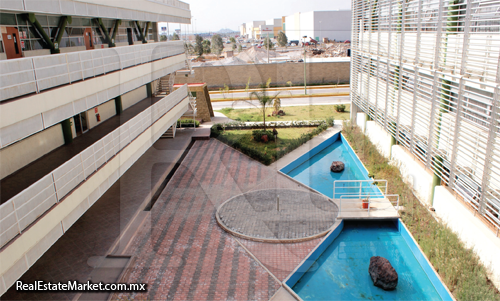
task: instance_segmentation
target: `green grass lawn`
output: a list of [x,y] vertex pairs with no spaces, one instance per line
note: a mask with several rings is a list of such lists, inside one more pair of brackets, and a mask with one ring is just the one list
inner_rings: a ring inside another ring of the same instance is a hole
[[270,153],[275,150],[284,149],[288,144],[289,146],[291,140],[299,138],[302,134],[311,133],[316,127],[304,127],[302,128],[286,128],[278,130],[278,137],[277,142],[270,142],[266,143],[254,141],[252,135],[252,130],[229,130],[221,135],[227,138],[232,142],[237,141],[243,146],[251,147],[263,153]]
[[[332,117],[336,120],[349,120],[350,111],[350,105],[346,104],[345,112],[340,113],[336,112],[333,105],[322,105],[300,106],[284,107],[280,108],[287,114],[281,117],[267,117],[273,110],[272,106],[266,109],[266,121],[282,121],[305,120],[324,120],[328,117]],[[224,108],[217,111],[222,113],[231,119],[238,121],[263,121],[262,112],[260,108],[242,109]]]
[[306,127],[286,128],[278,129],[278,137],[277,141],[270,141],[266,143],[254,141],[252,134],[253,130],[231,130],[221,131],[215,130],[216,126],[212,127],[212,137],[215,137],[222,142],[240,151],[254,159],[259,161],[264,164],[268,165],[292,151],[328,128],[328,126],[324,123],[317,127]]

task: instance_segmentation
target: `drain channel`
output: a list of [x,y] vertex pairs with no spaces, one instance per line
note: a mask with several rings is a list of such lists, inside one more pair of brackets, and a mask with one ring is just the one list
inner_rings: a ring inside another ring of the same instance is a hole
[[163,181],[152,197],[150,201],[146,206],[144,210],[145,211],[150,211],[165,188],[183,161],[194,144],[195,142],[196,141],[192,140],[179,159],[174,165],[174,166],[167,176]]

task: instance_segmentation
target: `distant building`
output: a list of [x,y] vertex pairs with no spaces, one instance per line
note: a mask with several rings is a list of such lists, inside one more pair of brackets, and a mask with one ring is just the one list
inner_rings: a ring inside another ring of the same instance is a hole
[[313,38],[319,41],[323,40],[323,38],[340,41],[350,40],[351,32],[351,10],[339,10],[335,11],[314,11],[303,13],[299,12],[293,15],[284,17],[285,21],[283,25],[283,29],[289,40],[297,40],[302,41],[302,37],[305,36]]
[[243,23],[240,27],[240,33],[241,37],[249,39],[260,39],[261,37],[265,37],[270,36],[268,37],[272,38],[276,37],[279,32],[283,30],[282,23],[283,18],[272,18],[274,19],[269,19],[265,21],[254,21]]

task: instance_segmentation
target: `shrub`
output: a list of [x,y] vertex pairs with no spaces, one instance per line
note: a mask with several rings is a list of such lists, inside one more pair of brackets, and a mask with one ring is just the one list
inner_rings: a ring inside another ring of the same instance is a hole
[[[272,131],[268,130],[254,130],[252,133],[254,140],[258,142],[263,142],[263,137],[266,136],[268,141],[275,141],[275,139]],[[265,142],[267,142],[266,140]]]
[[337,104],[339,105],[335,105],[334,107],[337,112],[344,112],[346,107],[344,104]]
[[[177,121],[177,128],[184,127],[193,127],[193,119],[181,119]],[[196,120],[195,121],[195,127],[199,127],[200,126],[200,122]]]
[[326,120],[326,124],[329,126],[334,126],[335,122],[334,118],[332,117],[327,117]]

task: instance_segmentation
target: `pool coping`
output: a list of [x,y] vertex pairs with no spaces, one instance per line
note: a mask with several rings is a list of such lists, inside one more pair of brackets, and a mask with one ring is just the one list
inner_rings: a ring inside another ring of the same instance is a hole
[[[456,300],[430,262],[427,257],[403,222],[398,217],[396,227],[407,244],[415,258],[443,301],[456,301]],[[338,219],[331,231],[297,266],[282,283],[283,287],[299,301],[304,301],[292,288],[303,276],[331,244],[340,234],[344,226],[344,219]],[[387,221],[395,221],[395,219],[387,219]]]
[[[319,238],[324,236],[328,234],[335,226],[337,222],[336,222],[330,227],[324,231],[314,235],[306,237],[293,239],[280,239],[262,238],[258,238],[240,233],[232,230],[227,227],[220,219],[219,214],[219,210],[227,203],[235,198],[243,195],[247,193],[252,192],[269,190],[271,189],[260,189],[256,190],[248,191],[247,192],[236,195],[228,199],[218,206],[216,211],[215,216],[217,223],[222,229],[230,234],[235,236],[241,238],[252,241],[270,243],[296,243],[303,242]],[[334,204],[338,209],[338,205],[325,195],[320,194],[320,196],[324,197]],[[290,189],[280,188],[283,190],[295,190],[304,192],[306,191],[295,189]],[[337,215],[338,217],[338,210]]]
[[[456,300],[453,296],[436,271],[425,254],[403,222],[398,213],[398,217],[391,217],[369,218],[363,217],[351,218],[338,218],[331,230],[315,248],[311,251],[282,283],[284,288],[298,300],[303,300],[291,289],[298,279],[302,278],[303,275],[339,235],[343,228],[344,220],[374,220],[381,221],[385,220],[390,221],[397,222],[397,228],[403,238],[406,242],[417,261],[442,299],[443,301]],[[356,157],[361,165],[360,171],[369,179],[374,179],[369,176],[368,170],[364,164],[357,155],[352,147],[339,130],[323,141],[312,148],[307,152],[295,157],[295,159],[279,169],[278,172],[299,184],[307,188],[328,198],[338,206],[334,198],[331,198],[303,183],[289,176],[287,173],[296,168],[307,160],[314,156],[339,139],[348,144],[348,150],[350,154]],[[289,280],[296,281],[289,286]]]

